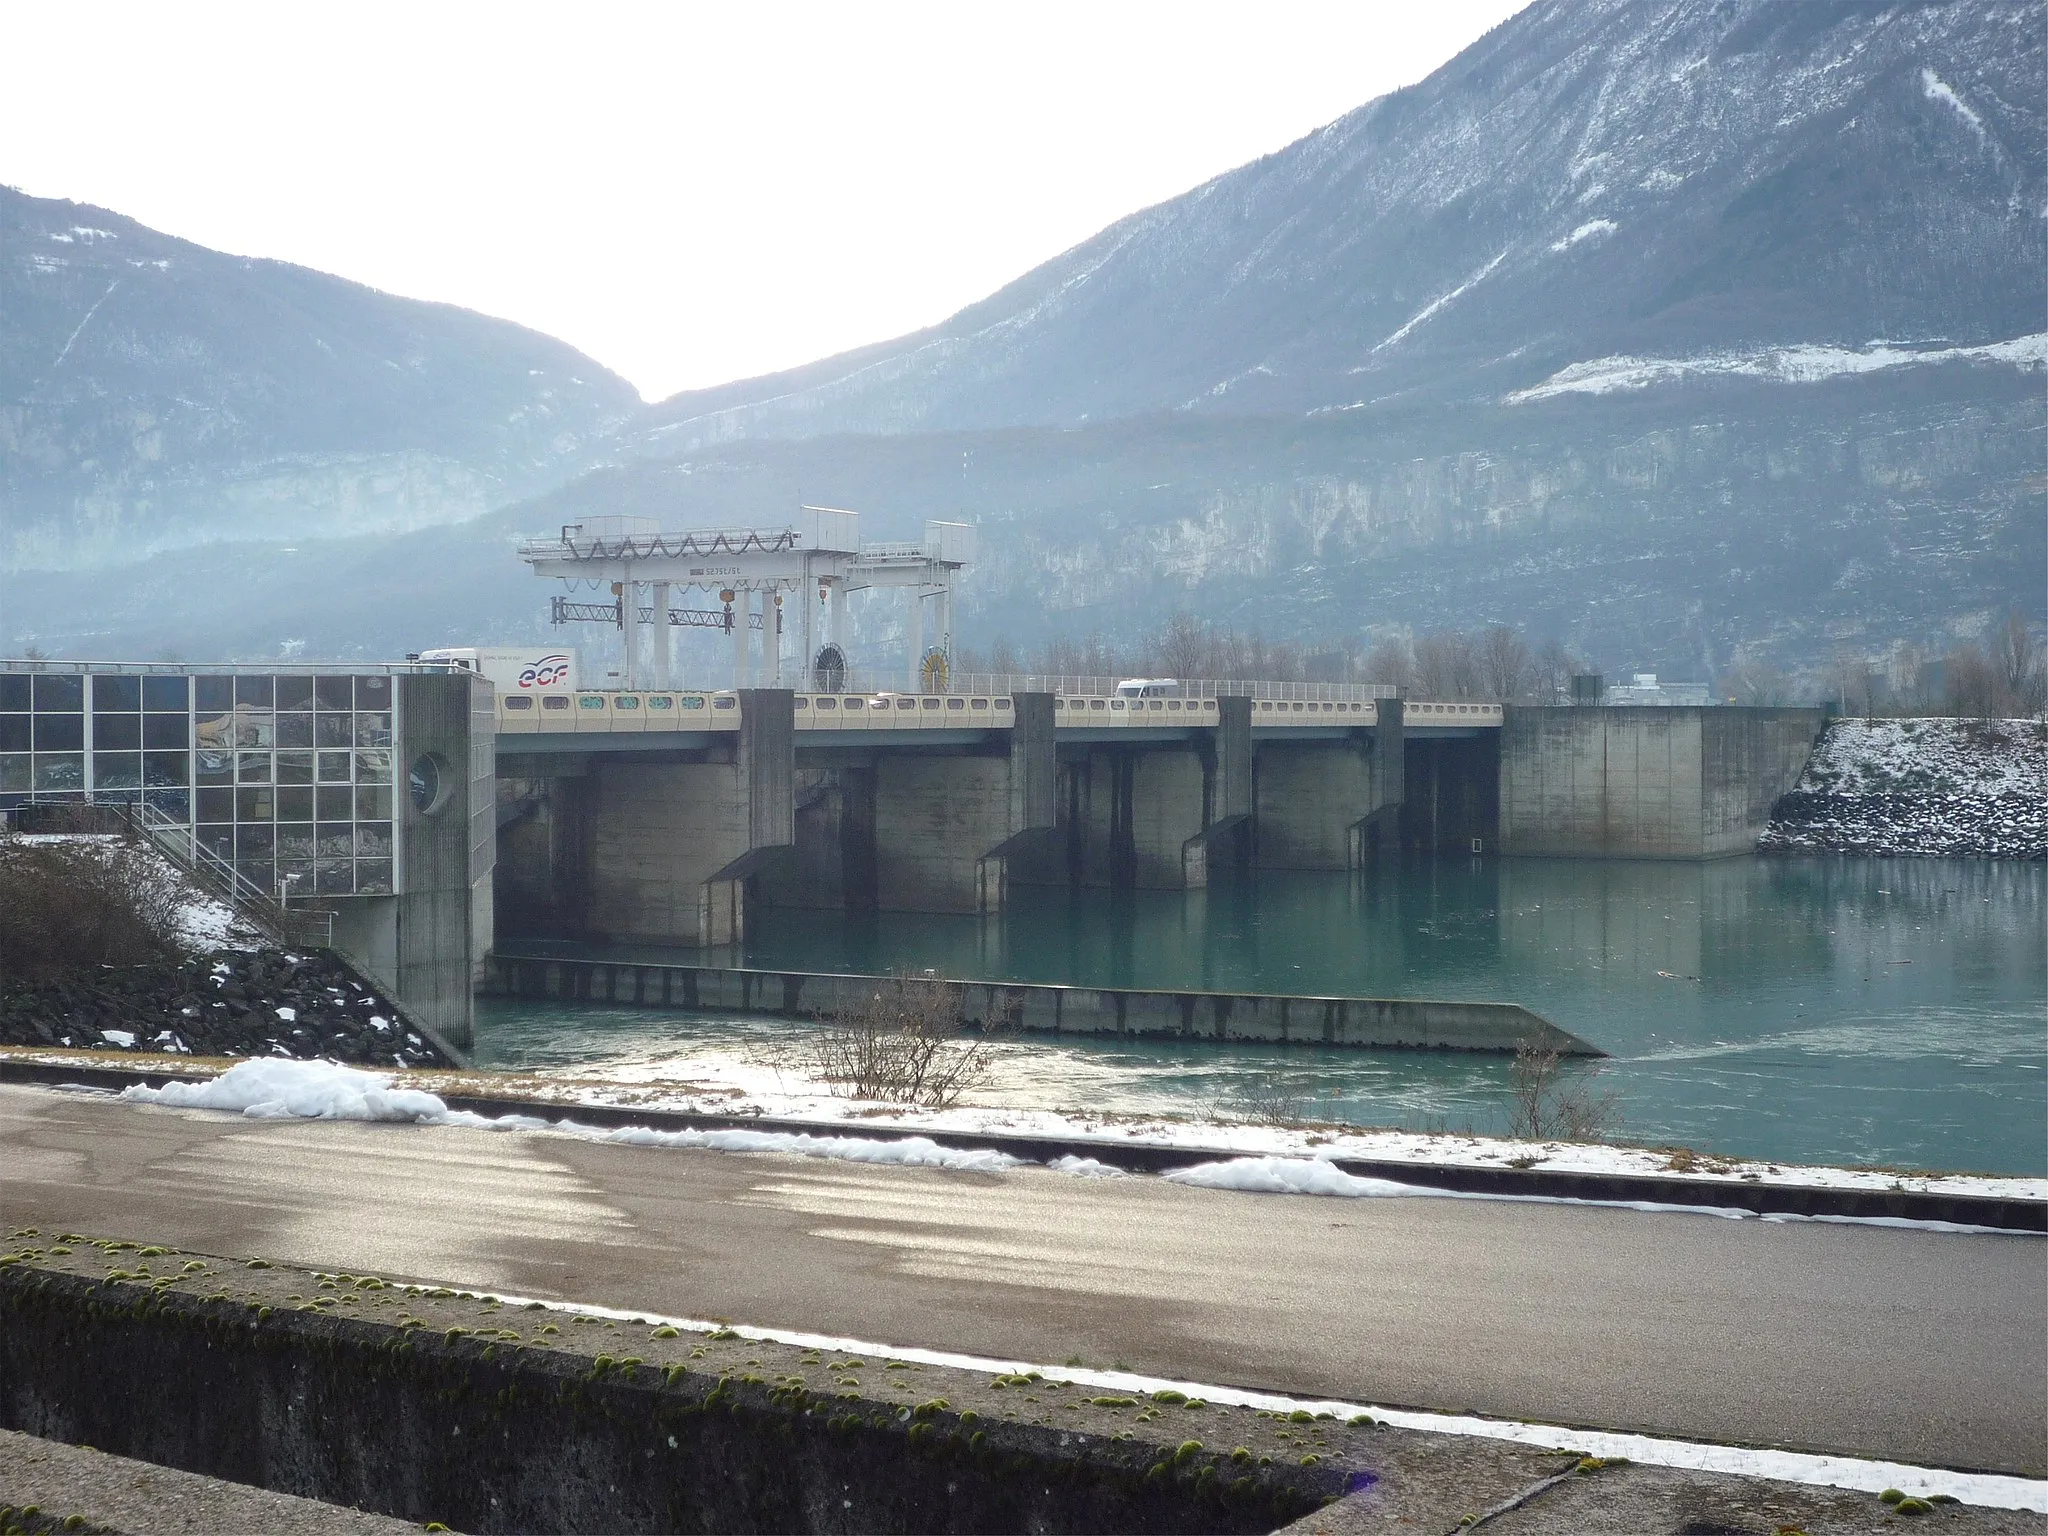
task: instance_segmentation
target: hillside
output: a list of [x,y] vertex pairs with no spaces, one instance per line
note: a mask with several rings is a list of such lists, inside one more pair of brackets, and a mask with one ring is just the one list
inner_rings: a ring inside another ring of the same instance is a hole
[[[1904,640],[1937,650],[2012,611],[2044,617],[2048,234],[2048,64],[2038,6],[1989,0],[1879,6],[1814,0],[1540,0],[1414,87],[1378,100],[1279,152],[1121,222],[928,332],[624,414],[605,437],[603,402],[551,437],[526,424],[574,415],[556,361],[527,376],[549,404],[525,415],[503,373],[456,395],[472,412],[445,433],[505,448],[493,471],[465,470],[476,520],[361,538],[342,516],[303,517],[310,481],[269,469],[292,527],[260,538],[204,441],[163,452],[166,478],[197,462],[227,513],[192,512],[178,527],[228,541],[84,576],[47,567],[13,583],[0,631],[61,652],[171,643],[189,652],[390,654],[430,644],[535,637],[548,593],[512,556],[514,537],[592,513],[639,512],[674,524],[782,519],[803,499],[861,508],[871,536],[905,535],[928,517],[966,517],[985,531],[957,612],[964,639],[1033,641],[1053,630],[1131,637],[1183,607],[1279,638],[1511,622],[1609,669],[1709,679],[1748,659],[1796,672]],[[405,438],[441,419],[429,408],[330,435],[376,440],[385,462],[473,463]],[[212,596],[217,571],[247,573],[231,609]],[[503,346],[553,344],[464,315]],[[889,615],[856,622],[861,647],[886,643]],[[366,347],[362,372],[384,381],[390,348]],[[118,412],[91,406],[118,448]]]
[[0,569],[107,563],[181,545],[252,536],[312,537],[414,527],[472,516],[553,483],[587,464],[591,442],[640,404],[630,386],[572,348],[517,326],[448,306],[409,301],[286,263],[241,259],[171,238],[104,209],[0,190]]

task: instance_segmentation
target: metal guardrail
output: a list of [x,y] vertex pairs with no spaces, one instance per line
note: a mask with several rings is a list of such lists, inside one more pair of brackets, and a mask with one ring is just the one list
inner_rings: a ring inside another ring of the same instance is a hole
[[[1204,700],[1226,697],[1247,697],[1265,701],[1363,703],[1395,695],[1397,688],[1384,684],[1222,680],[1174,680],[1170,690],[1159,697]],[[947,692],[990,695],[1032,691],[1088,697],[1114,697],[1120,683],[1139,679],[1083,675],[957,673],[950,679]]]
[[114,813],[138,835],[146,838],[195,882],[279,944],[331,949],[333,941],[333,913],[323,911],[293,910],[242,875],[233,864],[194,839],[188,826],[167,816],[145,801],[113,802]]

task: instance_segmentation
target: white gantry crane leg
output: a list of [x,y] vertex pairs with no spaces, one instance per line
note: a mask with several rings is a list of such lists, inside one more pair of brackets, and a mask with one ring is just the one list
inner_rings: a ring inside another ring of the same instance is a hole
[[782,688],[784,680],[784,666],[782,624],[784,601],[782,590],[778,587],[763,593],[764,623],[763,643],[772,659],[769,668],[770,687]]
[[621,686],[630,690],[642,686],[640,651],[641,632],[637,583],[627,580],[620,583],[620,623],[622,642]]
[[733,688],[738,689],[749,687],[748,666],[750,594],[743,588],[734,591],[733,601],[727,605],[733,627]]
[[936,646],[946,660],[949,679],[952,670],[951,583],[949,575],[938,584],[935,596]]
[[669,582],[656,582],[651,585],[652,599],[652,686],[660,691],[673,687],[671,627],[669,621]]
[[909,606],[909,692],[923,692],[921,675],[923,652],[923,595],[920,587],[912,586],[907,589]]

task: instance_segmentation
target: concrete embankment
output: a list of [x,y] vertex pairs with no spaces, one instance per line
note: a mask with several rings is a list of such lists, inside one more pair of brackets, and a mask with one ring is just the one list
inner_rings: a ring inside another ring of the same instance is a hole
[[[471,1531],[865,1530],[1268,1531],[1380,1477],[1375,1428],[1135,1397],[1052,1382],[890,1362],[618,1317],[597,1319],[355,1274],[324,1274],[121,1242],[17,1234],[0,1268],[0,1426],[237,1482]],[[1509,1447],[1502,1454],[1534,1478],[1556,1456]]]
[[[1580,1057],[1606,1053],[1516,1004],[1504,1003],[1084,987],[1031,983],[955,981],[964,1021],[971,1025],[1036,1034],[1355,1047],[1512,1051],[1526,1043]],[[870,975],[719,967],[672,963],[512,954],[498,953],[489,961],[489,989],[494,995],[592,1001],[798,1018],[824,1018],[867,1001],[880,978]]]

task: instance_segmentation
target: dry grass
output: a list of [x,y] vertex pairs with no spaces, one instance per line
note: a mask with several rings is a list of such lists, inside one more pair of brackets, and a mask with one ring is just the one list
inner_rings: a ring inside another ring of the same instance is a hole
[[1517,1048],[1510,1070],[1510,1102],[1509,1133],[1516,1138],[1535,1141],[1561,1140],[1583,1142],[1604,1140],[1620,1118],[1618,1095],[1599,1087],[1599,1068],[1568,1075],[1560,1052],[1526,1040]]

